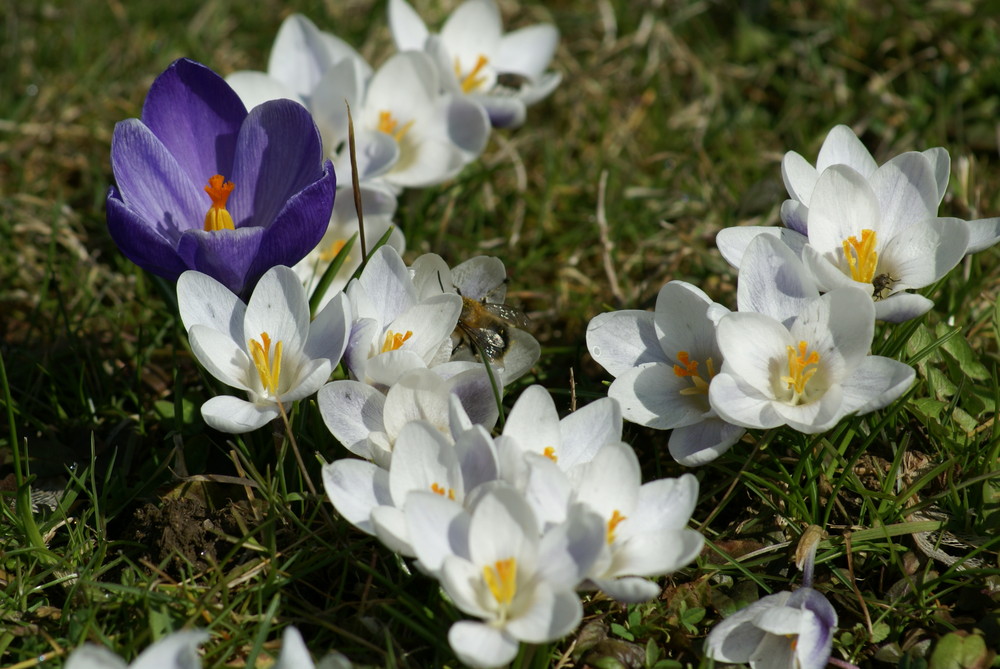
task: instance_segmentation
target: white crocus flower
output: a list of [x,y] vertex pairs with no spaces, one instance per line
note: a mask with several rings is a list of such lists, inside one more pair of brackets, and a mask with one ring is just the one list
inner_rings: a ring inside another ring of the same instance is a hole
[[809,242],[803,249],[803,258],[824,291],[849,284],[863,289],[875,299],[876,317],[881,320],[899,322],[924,314],[934,303],[922,296],[904,291],[927,286],[943,277],[962,258],[968,245],[968,229],[962,220],[937,218],[932,208],[936,194],[933,174],[928,161],[920,154],[908,153],[878,169],[870,181],[845,166],[832,166],[821,175],[813,191],[809,211]]
[[588,574],[590,580],[600,589],[613,598],[630,603],[650,600],[660,593],[659,586],[643,577],[672,573],[693,561],[701,551],[705,539],[700,533],[687,527],[697,501],[698,480],[689,473],[677,479],[662,479],[642,484],[639,461],[633,449],[625,443],[605,445],[591,461],[569,472],[577,501],[601,516],[606,526],[606,550]]
[[771,316],[759,313],[730,313],[719,321],[717,336],[719,346],[725,358],[723,368],[711,384],[709,396],[712,405],[722,418],[734,424],[757,428],[770,428],[785,424],[801,432],[816,433],[829,429],[850,413],[866,413],[885,406],[900,396],[912,382],[915,371],[904,364],[884,357],[868,355],[874,332],[874,305],[864,292],[852,287],[843,287],[809,301],[787,327]]
[[206,275],[193,271],[184,272],[177,281],[178,306],[195,356],[211,374],[228,385],[248,392],[249,401],[228,395],[212,398],[202,406],[202,416],[211,427],[225,432],[240,433],[257,429],[280,415],[279,403],[285,407],[316,392],[327,380],[345,350],[350,326],[350,307],[344,295],[336,296],[310,324],[309,310],[303,287],[292,270],[282,265],[268,271],[259,281],[246,305],[220,283]]
[[439,366],[449,361],[452,349],[451,335],[456,326],[462,307],[461,298],[455,294],[440,294],[421,300],[406,267],[395,248],[383,246],[372,254],[362,274],[348,285],[346,291],[352,306],[354,322],[344,360],[355,379],[385,390],[397,381],[401,374],[410,369]]
[[594,359],[616,378],[609,388],[608,395],[619,402],[625,419],[652,428],[673,430],[667,447],[675,460],[689,467],[710,462],[733,446],[745,432],[744,428],[728,424],[718,416],[708,401],[709,384],[724,362],[715,337],[716,322],[729,310],[713,301],[699,288],[681,281],[670,281],[660,290],[654,312],[627,310],[597,315],[587,327],[587,347]]
[[381,174],[381,180],[394,188],[425,187],[440,183],[456,175],[464,165],[476,158],[484,148],[489,136],[489,120],[480,105],[464,98],[442,93],[439,76],[429,56],[419,52],[403,52],[392,57],[376,71],[369,83],[361,110],[355,113],[355,126],[370,132],[378,132],[398,145],[399,157],[389,170]]
[[455,94],[468,96],[484,106],[494,127],[517,127],[524,123],[527,107],[549,95],[561,81],[561,75],[547,70],[557,46],[559,35],[557,29],[549,24],[536,24],[503,35],[499,9],[493,0],[467,0],[452,13],[445,23],[439,35],[430,34],[424,22],[405,0],[389,0],[389,22],[397,47],[401,50],[425,50],[435,58],[446,90]]
[[[414,543],[420,561],[426,564],[441,564],[436,574],[447,594],[460,610],[482,620],[455,622],[449,633],[449,643],[462,662],[474,667],[501,667],[514,659],[520,642],[543,643],[563,637],[579,624],[583,609],[574,591],[603,548],[604,526],[597,516],[579,506],[566,523],[542,534],[537,520],[522,495],[507,487],[499,486],[487,490],[477,501],[472,511],[455,512],[455,506],[437,495],[424,492],[411,492],[403,508],[411,537],[433,537],[436,542]],[[438,529],[443,525],[449,528],[445,533]]]
[[481,350],[492,366],[499,374],[502,385],[506,386],[530,370],[540,357],[540,344],[531,334],[520,328],[528,326],[527,316],[515,308],[505,305],[507,275],[503,262],[497,257],[478,256],[463,262],[451,269],[438,254],[429,253],[419,257],[412,263],[410,270],[419,295],[423,298],[443,293],[456,293],[462,297],[463,307],[453,338],[455,346],[452,353],[452,361],[477,361],[477,352]]
[[489,377],[482,368],[474,367],[444,379],[431,370],[420,368],[407,371],[383,394],[372,386],[355,381],[343,380],[334,381],[321,388],[317,397],[320,410],[327,428],[348,450],[387,469],[391,460],[395,442],[404,425],[415,420],[427,421],[452,440],[475,423],[490,429],[498,420],[498,410]]
[[[839,124],[829,132],[820,150],[815,167],[799,154],[793,151],[787,152],[782,161],[782,177],[790,198],[782,205],[781,216],[787,226],[802,233],[806,233],[808,210],[813,192],[821,174],[832,165],[843,165],[851,168],[870,181],[879,168],[869,151],[848,126]],[[935,147],[919,152],[928,162],[933,173],[936,188],[933,209],[935,215],[946,194],[950,176],[950,156],[944,147]],[[994,245],[1000,240],[1000,217],[966,221],[969,231],[969,241],[966,253],[975,253]],[[897,156],[888,163],[901,158]]]
[[705,646],[706,654],[718,661],[730,663],[747,663],[754,669],[821,669],[828,664],[837,623],[836,611],[824,596],[810,587],[801,587],[793,593],[785,591],[764,597],[720,622],[708,636]]
[[71,652],[64,669],[199,669],[202,665],[197,647],[209,638],[208,632],[196,630],[185,630],[172,633],[147,648],[130,664],[126,664],[124,660],[108,649],[91,644],[85,644]]

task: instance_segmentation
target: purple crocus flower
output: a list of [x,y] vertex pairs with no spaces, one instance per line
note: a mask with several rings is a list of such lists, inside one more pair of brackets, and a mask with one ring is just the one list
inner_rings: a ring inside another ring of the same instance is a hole
[[332,163],[324,161],[320,135],[307,109],[290,100],[273,100],[254,108],[249,114],[237,94],[214,71],[193,61],[181,58],[170,65],[154,82],[145,100],[141,119],[128,119],[115,125],[110,159],[118,187],[110,187],[107,199],[108,232],[125,255],[142,268],[173,281],[188,268],[207,274],[246,299],[259,279],[273,265],[294,265],[320,241],[329,223],[336,187]]

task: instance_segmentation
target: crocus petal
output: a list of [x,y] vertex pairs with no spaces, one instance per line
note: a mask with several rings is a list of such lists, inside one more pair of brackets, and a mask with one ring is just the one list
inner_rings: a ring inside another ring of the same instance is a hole
[[534,79],[540,77],[551,62],[558,44],[559,33],[555,26],[548,24],[538,24],[512,31],[502,36],[496,58],[496,62],[504,71],[522,74]]
[[668,448],[671,455],[678,463],[689,467],[698,466],[710,462],[729,450],[746,432],[745,428],[730,424],[720,418],[707,418],[698,423],[673,430],[668,443]]
[[897,293],[875,303],[876,319],[887,322],[900,323],[921,316],[933,307],[933,301],[921,295],[913,293]]
[[526,119],[527,113],[526,103],[519,97],[502,97],[486,95],[478,95],[473,98],[485,111],[488,117],[490,125],[495,128],[516,128],[521,126]]
[[114,653],[106,648],[87,643],[73,650],[65,665],[65,669],[128,669],[126,663]]
[[333,58],[321,32],[310,19],[300,14],[291,14],[283,21],[275,38],[269,59],[268,74],[288,88],[300,99],[308,99],[315,89],[322,76],[333,64]]
[[624,603],[637,603],[649,601],[659,596],[661,589],[658,584],[645,578],[630,576],[616,578],[591,578],[590,581],[599,589],[611,598]]
[[301,103],[304,101],[293,90],[276,79],[263,72],[255,71],[237,71],[226,76],[226,82],[239,96],[247,108],[251,110],[255,107],[269,100],[288,99]]
[[[149,128],[137,119],[128,119],[116,124],[112,140],[111,162],[121,200],[146,223],[142,226],[152,228],[161,239],[156,246],[175,245],[182,231],[203,228],[205,215],[211,203],[209,197],[200,189],[204,184],[195,181],[189,171]],[[134,249],[125,236],[124,252],[144,255],[140,249]],[[117,227],[110,230],[118,244]],[[206,182],[210,174],[204,177]]]
[[865,146],[858,138],[850,127],[843,125],[838,125],[829,132],[818,154],[816,168],[820,174],[830,166],[840,164],[849,167],[867,179],[877,170],[877,164]]
[[654,324],[654,313],[635,310],[625,310],[600,314],[594,317],[588,325],[586,336],[588,349],[592,357],[613,376],[617,377],[632,368],[647,362],[668,362],[659,344],[659,340]]
[[314,665],[300,633],[294,626],[289,626],[284,631],[282,637],[282,646],[280,654],[272,669],[314,669]]
[[389,491],[388,472],[367,461],[352,459],[342,459],[323,465],[322,476],[325,490],[334,507],[343,518],[359,529],[369,534],[375,534],[370,518],[372,510],[379,506],[392,505],[392,499]]
[[[834,165],[821,174],[815,187],[809,207],[808,233],[810,246],[831,259],[843,257],[843,242],[851,236],[860,238],[862,229],[878,229],[881,214],[877,197],[869,182],[859,173],[843,165]],[[886,241],[880,238],[879,243]]]
[[[470,516],[461,505],[442,496],[426,491],[415,491],[405,499],[403,510],[412,546],[423,567],[433,574],[439,573],[447,557],[457,555],[466,566],[470,565],[467,560],[468,534]],[[480,613],[485,614],[483,610],[476,608]]]
[[[236,185],[228,201],[228,208],[237,227],[248,225],[266,226],[276,219],[290,197],[300,192],[322,177],[322,148],[319,135],[308,111],[301,105],[290,100],[282,99],[266,102],[252,109],[241,127],[236,148],[236,162],[232,172],[227,177]],[[330,201],[331,209],[333,198],[331,194]]]
[[782,178],[787,191],[791,198],[808,206],[818,175],[816,168],[797,152],[789,151],[784,155],[781,165]]
[[183,630],[169,635],[152,645],[142,652],[130,666],[130,669],[199,669],[201,665],[201,660],[196,647],[208,639],[208,633],[200,630]]
[[862,414],[885,407],[897,399],[910,388],[915,377],[915,370],[904,363],[880,356],[868,356],[841,385],[844,393],[844,410],[849,413],[857,412]]
[[376,389],[361,382],[343,380],[330,383],[318,390],[317,401],[325,424],[333,436],[351,452],[366,458],[372,457],[367,444],[368,435],[373,431],[384,431],[382,416],[385,404],[385,396]]
[[[780,322],[766,315],[752,312],[735,312],[727,315],[720,320],[717,331],[718,344],[725,358],[723,372],[729,371],[754,388],[765,397],[775,397],[772,385],[775,362],[787,359],[787,348],[795,343],[788,331]],[[709,386],[711,394],[718,379],[718,374]],[[718,408],[713,397],[712,406]]]
[[697,531],[685,529],[654,534],[632,536],[614,547],[614,560],[609,575],[651,576],[672,573],[692,562],[701,552],[705,538]]
[[690,473],[677,478],[658,479],[642,485],[639,490],[638,502],[627,523],[623,524],[619,536],[625,538],[633,533],[640,534],[665,530],[680,530],[686,528],[697,503],[699,485],[697,479]]
[[[217,231],[189,230],[182,235],[177,246],[177,254],[188,267],[216,278],[232,292],[244,298],[249,297],[258,276],[250,271],[259,249],[263,248],[262,240],[265,236],[265,229],[257,227],[249,227],[232,230],[221,230]],[[274,266],[273,262],[268,268]]]
[[502,31],[499,7],[491,0],[467,0],[451,13],[441,30],[441,38],[450,51],[460,62],[460,68],[463,72],[470,69],[475,65],[477,56],[483,54],[491,56],[499,47]]
[[232,340],[238,342],[244,341],[243,326],[246,305],[224,286],[210,276],[194,271],[187,271],[178,278],[177,287],[179,312],[185,329],[189,330],[195,325],[203,325],[229,335]]
[[754,238],[760,235],[770,235],[778,238],[796,254],[800,255],[802,249],[808,241],[807,237],[801,232],[790,229],[777,227],[749,226],[734,226],[720,230],[716,236],[716,244],[724,258],[734,267],[738,269],[742,266],[744,255],[747,247]]
[[877,169],[871,177],[869,182],[879,201],[881,213],[881,223],[879,233],[889,239],[909,230],[911,224],[936,216],[938,204],[938,195],[934,172],[930,162],[925,155],[917,152],[906,152],[895,157]]
[[334,365],[338,364],[346,348],[349,335],[351,314],[349,301],[344,293],[337,293],[323,308],[309,326],[309,337],[303,349],[303,354],[310,358],[325,358],[330,360]]
[[752,240],[748,245],[742,261],[738,282],[738,303],[740,312],[755,312],[764,314],[786,325],[819,296],[819,291],[811,274],[791,249],[774,236],[762,234]]
[[129,208],[122,200],[119,192],[113,186],[109,191],[106,203],[107,219],[109,234],[126,257],[141,268],[170,280],[174,280],[188,267],[178,255],[172,241],[168,241],[164,236],[148,223],[148,219]]
[[792,593],[783,591],[772,595],[767,596],[727,617],[713,628],[705,642],[706,654],[719,661],[735,663],[746,663],[767,634],[753,624],[755,619],[771,608],[784,605]]
[[289,267],[277,266],[268,271],[259,281],[250,299],[245,313],[244,328],[247,338],[259,341],[265,332],[273,342],[282,342],[285,351],[298,353],[304,347],[310,324],[309,309],[302,287],[297,277]]
[[203,65],[187,59],[179,59],[171,64],[153,83],[143,105],[142,121],[186,170],[191,180],[207,179],[216,173],[227,176],[232,173],[235,159],[237,138],[240,127],[246,116],[246,109],[236,93],[214,72]]
[[785,226],[792,231],[805,235],[808,235],[808,207],[798,200],[788,199],[783,202],[780,209],[780,217]]
[[1000,216],[995,218],[979,219],[967,222],[970,234],[969,243],[967,253],[976,253],[996,245],[1000,239]]
[[782,424],[786,421],[774,410],[772,399],[762,395],[755,389],[738,378],[723,372],[714,378],[710,386],[710,403],[721,418],[732,424],[746,427],[768,429]]
[[623,423],[620,405],[610,398],[601,398],[568,415],[559,422],[559,432],[561,436],[561,446],[559,450],[559,462],[564,471],[580,463],[591,461],[599,449],[606,444],[621,441]]
[[404,0],[390,0],[388,11],[389,24],[394,42],[398,51],[418,50],[422,49],[429,33],[426,25],[411,5]]
[[192,350],[200,363],[216,378],[231,386],[244,390],[251,390],[247,376],[251,362],[245,351],[230,335],[203,325],[194,325],[187,331]]
[[506,629],[511,635],[528,643],[543,643],[561,638],[576,628],[582,618],[582,606],[578,596],[573,591],[557,591],[547,581],[535,582],[533,587],[531,608],[514,618],[509,620]]
[[279,411],[275,404],[265,405],[256,404],[233,396],[222,395],[211,398],[203,404],[201,409],[202,417],[209,426],[219,431],[237,434],[249,432],[258,429],[279,416]]
[[470,621],[460,621],[453,624],[448,633],[449,644],[461,662],[473,668],[485,668],[506,666],[516,657],[519,646],[518,641],[502,630],[482,623]]
[[558,449],[561,444],[558,416],[554,402],[548,392],[541,386],[536,385],[528,388],[520,396],[507,416],[503,432],[504,436],[514,440],[523,450],[534,444],[542,444]]
[[628,371],[617,378],[608,389],[608,396],[620,403],[623,417],[631,422],[657,429],[670,429],[686,427],[700,422],[711,409],[705,395],[683,395],[682,391],[693,388],[688,378],[676,375],[672,366],[660,363],[647,363]]
[[490,131],[490,119],[482,106],[474,101],[458,96],[447,103],[446,112],[448,137],[452,143],[464,152],[466,161],[474,160],[484,149],[488,140]]

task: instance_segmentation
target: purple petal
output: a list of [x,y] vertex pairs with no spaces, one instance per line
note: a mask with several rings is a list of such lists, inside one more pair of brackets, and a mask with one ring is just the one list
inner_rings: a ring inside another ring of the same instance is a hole
[[142,217],[123,203],[117,190],[113,186],[109,191],[106,204],[108,229],[112,238],[126,257],[143,269],[172,281],[188,268],[179,257],[172,243],[165,239]]
[[209,275],[246,300],[263,271],[255,276],[250,276],[248,271],[262,245],[265,230],[256,226],[234,230],[224,230],[209,232],[202,230],[190,230],[182,236],[177,251],[181,259],[188,267]]
[[187,59],[179,59],[170,65],[153,83],[143,106],[142,121],[163,143],[167,149],[196,183],[218,174],[229,177],[233,168],[238,132],[247,112],[239,97],[219,75],[203,65]]
[[121,200],[156,234],[172,246],[176,245],[181,233],[189,229],[203,228],[205,214],[211,205],[211,200],[191,178],[159,139],[137,119],[129,119],[116,124],[112,140],[111,161]]
[[320,242],[328,227],[336,190],[336,181],[332,165],[328,160],[319,179],[289,199],[271,224],[263,230],[263,238],[247,276],[247,291],[251,290],[258,277],[275,265],[293,265],[304,257]]
[[236,186],[227,204],[237,228],[248,225],[267,227],[275,220],[289,198],[324,176],[321,139],[311,117],[304,107],[290,100],[276,100],[263,103],[252,110],[240,129],[232,174],[227,176]]

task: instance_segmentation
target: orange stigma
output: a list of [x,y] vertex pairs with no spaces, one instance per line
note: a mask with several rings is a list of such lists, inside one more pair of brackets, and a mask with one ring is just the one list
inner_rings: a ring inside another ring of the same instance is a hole
[[204,226],[204,231],[235,230],[235,226],[232,218],[226,208],[227,201],[234,188],[234,183],[226,182],[223,176],[216,174],[209,179],[209,185],[204,187],[205,192],[211,197],[212,204],[205,217]]

